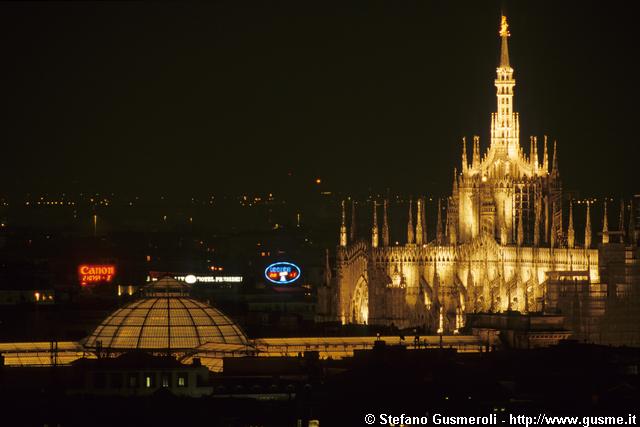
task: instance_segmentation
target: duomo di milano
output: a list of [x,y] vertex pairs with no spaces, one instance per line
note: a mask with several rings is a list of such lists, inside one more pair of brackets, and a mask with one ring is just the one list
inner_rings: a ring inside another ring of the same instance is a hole
[[[409,204],[406,245],[390,245],[387,200],[373,204],[371,233],[359,240],[355,233],[355,209],[348,234],[344,201],[334,272],[329,267],[325,285],[319,289],[318,315],[320,319],[348,324],[394,325],[401,328],[421,327],[433,333],[455,334],[464,326],[466,313],[518,311],[522,313],[538,312],[561,308],[567,292],[549,285],[561,283],[571,283],[570,313],[575,318],[568,325],[592,335],[604,317],[610,295],[629,296],[631,282],[637,281],[637,237],[632,208],[628,223],[629,232],[609,231],[605,205],[601,239],[593,243],[589,205],[580,207],[587,210],[585,230],[574,230],[572,204],[568,202],[568,224],[563,224],[562,188],[556,144],[548,146],[546,136],[542,142],[532,136],[528,156],[520,144],[519,114],[513,111],[514,71],[509,61],[508,42],[509,32],[506,17],[502,17],[500,29],[501,51],[495,84],[497,91],[497,111],[491,114],[491,141],[487,151],[481,156],[479,137],[474,137],[469,151],[466,139],[462,140],[461,168],[455,171],[451,195],[438,212],[435,239],[429,240],[426,233],[425,202],[421,198]],[[612,275],[616,257],[622,259],[622,278]],[[615,290],[604,279],[621,282],[622,287]],[[635,262],[630,270],[624,267],[624,257]],[[624,230],[624,208],[618,229]],[[612,247],[613,256],[602,249]],[[613,260],[608,269],[604,258]]]

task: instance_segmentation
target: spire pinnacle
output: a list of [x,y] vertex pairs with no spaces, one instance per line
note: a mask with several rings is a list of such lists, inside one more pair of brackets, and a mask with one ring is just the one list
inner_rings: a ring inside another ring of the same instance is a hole
[[540,226],[541,218],[542,204],[542,200],[538,192],[535,198],[535,204],[534,233],[533,241],[535,247],[538,247],[540,242]]
[[575,233],[573,223],[573,214],[572,205],[573,207],[572,201],[570,201],[569,210],[569,221],[567,235],[567,239],[568,247],[572,249],[574,248],[575,244]]
[[452,195],[453,194],[454,194],[454,196],[458,189],[458,181],[457,168],[454,168],[453,181],[453,187],[452,185],[453,191]]
[[409,214],[407,228],[407,243],[409,244],[413,244],[414,242],[414,229],[413,225],[412,204],[412,199],[410,199],[409,204]]
[[377,211],[377,203],[374,199],[373,204],[373,215],[372,236],[372,247],[376,248],[378,245],[379,236],[378,232]]
[[450,196],[447,200],[447,221],[448,239],[448,243],[452,245],[457,245],[457,235],[456,220],[453,209],[451,205],[452,199]]
[[423,235],[422,239],[425,244],[428,242],[427,236],[426,217],[426,198],[424,198],[423,201],[422,213],[420,218],[418,219],[421,223],[422,231]]
[[340,238],[339,240],[340,246],[345,247],[347,244],[347,236],[346,217],[345,206],[345,202],[343,199],[341,206],[342,214],[340,230]]
[[466,144],[466,137],[463,137],[462,140],[462,165],[461,165],[463,174],[467,169],[468,167],[467,157]]
[[352,212],[350,236],[352,243],[355,242],[356,238],[356,202],[354,199],[352,202]]
[[383,203],[383,216],[382,237],[383,245],[388,247],[389,243],[389,228],[388,224],[387,207],[388,202],[386,198]]
[[552,202],[551,207],[552,205],[551,212],[551,220],[550,241],[550,246],[552,249],[555,247],[556,241],[556,222],[555,217],[556,219],[555,211],[556,207],[555,202]]
[[501,28],[499,34],[502,37],[509,37],[510,35],[510,33],[508,31],[508,26],[507,17],[503,15],[501,17]]
[[329,255],[329,249],[325,249],[325,269],[324,273],[325,277],[325,284],[326,286],[330,286],[332,278],[331,267],[330,268]]
[[531,136],[531,146],[530,153],[531,159],[530,159],[533,166],[534,172],[537,176],[538,173],[539,167],[539,160],[537,150],[537,137],[533,136]]
[[473,147],[472,162],[472,166],[475,170],[476,169],[480,167],[480,149],[479,136],[474,136],[473,139]]
[[503,15],[501,18],[501,24],[499,34],[501,36],[502,40],[501,48],[500,65],[501,68],[510,68],[509,60],[508,45],[507,40],[510,35],[508,30],[508,26],[507,17]]
[[558,141],[554,140],[553,159],[552,174],[556,176],[559,172],[558,162],[557,147],[557,142]]
[[545,134],[544,139],[544,144],[543,163],[543,170],[545,173],[549,173],[548,151],[547,141],[547,137]]
[[637,243],[635,227],[634,211],[633,198],[630,201],[630,212],[628,226],[628,238],[631,245],[635,246]]
[[422,245],[423,243],[423,234],[421,216],[422,218],[422,210],[423,208],[421,199],[417,199],[417,214],[415,232],[415,240],[417,245]]
[[591,246],[591,241],[592,233],[591,229],[590,210],[590,204],[588,200],[587,202],[586,220],[585,229],[585,249],[589,249]]
[[609,243],[608,219],[607,210],[607,201],[605,197],[604,202],[604,215],[603,219],[602,238],[602,243],[604,244]]
[[625,241],[625,233],[626,233],[624,221],[625,221],[625,204],[624,199],[620,199],[620,205],[619,226],[619,230],[621,234],[620,237],[620,243],[624,243]]
[[441,200],[439,197],[438,202],[437,222],[436,227],[436,234],[437,244],[440,245],[443,243],[443,233],[442,226],[441,209],[442,211],[441,204]]

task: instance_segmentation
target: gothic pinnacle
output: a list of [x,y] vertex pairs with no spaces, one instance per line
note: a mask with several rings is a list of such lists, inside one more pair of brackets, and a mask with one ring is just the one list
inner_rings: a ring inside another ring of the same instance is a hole
[[550,241],[550,246],[552,249],[555,247],[556,241],[556,223],[555,216],[556,218],[555,211],[555,202],[552,202],[551,215],[551,220]]
[[416,244],[418,245],[422,245],[423,243],[423,234],[421,218],[422,216],[422,200],[419,198],[417,201],[417,214],[415,230],[415,236]]
[[545,134],[544,139],[544,143],[543,162],[543,172],[545,173],[549,173],[548,151],[547,138]]
[[533,136],[531,138],[531,159],[530,159],[533,166],[534,172],[537,175],[539,168],[539,162],[537,150],[537,137]]
[[467,158],[466,143],[466,137],[462,137],[462,158],[461,162],[462,162],[461,168],[462,166],[462,171],[463,173],[467,170],[468,166]]
[[472,166],[474,170],[478,168],[480,165],[480,155],[479,140],[479,136],[474,136],[473,139],[473,149],[472,162]]
[[407,243],[409,244],[413,244],[414,242],[414,228],[413,224],[412,205],[412,199],[410,199],[409,202],[409,214],[407,228]]
[[604,214],[603,218],[602,237],[602,243],[605,244],[609,243],[608,219],[607,210],[607,201],[605,196],[604,201]]
[[329,259],[329,249],[325,249],[325,284],[326,286],[330,286],[332,277]]
[[630,201],[630,213],[628,227],[628,239],[631,244],[631,245],[635,246],[637,244],[636,235],[635,224],[633,200],[632,198]]
[[352,202],[352,214],[350,236],[351,242],[354,243],[356,239],[356,202],[354,199]]
[[586,217],[585,230],[585,249],[589,249],[591,246],[592,231],[591,230],[590,209],[590,204],[588,200],[587,203]]
[[440,245],[443,243],[443,232],[442,228],[441,207],[441,200],[439,197],[438,202],[437,222],[436,227],[436,234],[437,244]]
[[552,174],[556,176],[559,172],[558,162],[557,147],[557,142],[558,141],[554,140],[553,160]]
[[422,239],[425,244],[428,242],[427,236],[426,217],[426,198],[423,199],[422,214],[419,220],[421,223],[422,231],[423,235]]
[[620,208],[619,223],[620,239],[620,243],[624,243],[625,241],[625,233],[626,233],[624,221],[625,221],[625,204],[624,199],[620,199]]
[[347,244],[347,237],[346,218],[345,205],[345,201],[343,200],[341,205],[342,209],[342,216],[340,230],[340,238],[339,240],[340,246],[345,247]]
[[378,247],[379,234],[378,233],[377,211],[377,203],[374,199],[373,204],[373,215],[372,234],[371,241],[374,248]]
[[575,246],[575,233],[573,223],[573,214],[572,205],[573,207],[572,201],[570,201],[569,208],[569,221],[567,235],[567,243],[569,248],[573,249]]
[[383,246],[388,246],[389,244],[389,228],[388,224],[387,207],[388,202],[386,198],[384,201],[383,208],[383,217],[382,236]]
[[534,230],[533,243],[535,247],[538,247],[540,242],[540,221],[541,223],[542,200],[538,192],[535,198],[535,205],[534,207],[535,211],[534,226]]
[[455,194],[458,190],[458,183],[457,168],[454,168],[453,181],[453,186],[452,184],[453,192],[454,197],[455,195]]

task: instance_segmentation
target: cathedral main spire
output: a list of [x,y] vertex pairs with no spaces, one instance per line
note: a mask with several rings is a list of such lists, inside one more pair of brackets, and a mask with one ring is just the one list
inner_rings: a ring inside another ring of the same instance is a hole
[[513,68],[510,66],[507,40],[510,35],[506,16],[502,16],[500,30],[501,43],[500,62],[496,70],[497,74],[495,84],[497,91],[497,112],[492,116],[491,131],[492,140],[490,145],[494,148],[502,155],[508,155],[508,157],[514,159],[520,155],[518,115],[513,111],[513,100],[515,81],[513,78]]

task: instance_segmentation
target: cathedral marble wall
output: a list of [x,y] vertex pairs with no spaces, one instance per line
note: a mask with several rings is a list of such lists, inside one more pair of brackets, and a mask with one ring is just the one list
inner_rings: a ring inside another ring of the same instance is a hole
[[550,271],[575,271],[588,272],[591,282],[599,282],[597,249],[583,249],[501,246],[488,234],[467,243],[458,245],[412,245],[381,247],[372,247],[364,241],[338,249],[336,277],[332,286],[336,295],[337,306],[332,319],[346,323],[362,323],[438,329],[440,307],[444,313],[444,328],[446,332],[454,332],[456,328],[456,314],[469,312],[517,310],[523,312],[542,310],[546,273]]

